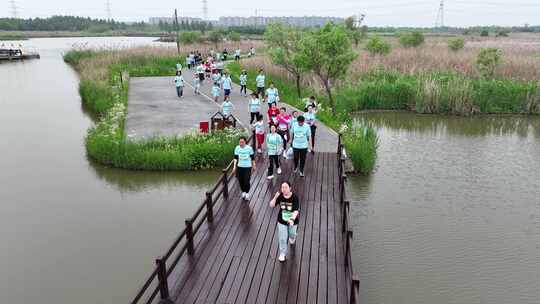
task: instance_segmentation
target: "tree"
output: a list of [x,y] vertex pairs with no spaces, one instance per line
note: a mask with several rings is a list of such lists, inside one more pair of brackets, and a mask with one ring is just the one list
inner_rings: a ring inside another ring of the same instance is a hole
[[451,39],[448,41],[448,45],[449,49],[455,52],[456,52],[464,48],[465,44],[465,43],[464,39],[460,38],[454,38],[456,39]]
[[237,42],[241,40],[241,35],[238,33],[233,31],[228,34],[228,40],[229,38],[232,42],[233,41]]
[[494,75],[496,67],[499,65],[502,57],[502,52],[500,49],[492,48],[488,48],[486,49],[482,49],[479,54],[476,61],[476,65],[479,71],[482,76],[488,78],[492,78]]
[[332,89],[336,82],[345,76],[351,63],[352,63],[358,55],[353,51],[349,36],[345,27],[341,25],[335,25],[331,23],[327,23],[324,27],[309,32],[301,39],[302,55],[307,67],[317,75],[325,89],[328,96],[330,105],[334,114],[335,110],[335,102],[332,93]]
[[487,30],[482,30],[480,34],[481,37],[488,37],[489,35],[489,31]]
[[344,24],[346,29],[348,30],[351,40],[354,41],[355,46],[359,46],[358,45],[362,38],[361,34],[355,26],[355,18],[351,16],[351,17],[346,18]]
[[219,47],[219,44],[223,39],[224,36],[222,31],[218,30],[213,30],[209,32],[208,36],[208,40],[213,43],[214,43],[216,49],[220,48]]
[[391,45],[390,43],[379,36],[375,36],[371,38],[370,38],[366,44],[365,49],[372,55],[378,54],[381,55],[386,55],[390,53],[391,49]]
[[268,26],[265,33],[265,40],[268,46],[268,53],[273,63],[282,67],[295,77],[298,97],[301,97],[301,87],[300,87],[302,75],[307,71],[307,66],[304,55],[302,52],[302,45],[301,45],[303,34],[298,28],[286,27],[279,23],[275,23]]
[[423,33],[418,31],[413,31],[415,32],[411,32],[399,34],[399,40],[401,45],[405,47],[417,47],[423,44],[425,40]]
[[182,32],[180,35],[180,42],[184,44],[192,44],[198,42],[200,42],[201,38],[201,34],[198,32],[192,31],[190,32]]

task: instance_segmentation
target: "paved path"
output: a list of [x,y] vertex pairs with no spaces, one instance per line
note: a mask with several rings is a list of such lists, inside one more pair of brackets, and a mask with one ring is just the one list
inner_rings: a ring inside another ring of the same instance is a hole
[[[139,140],[155,136],[162,136],[167,137],[180,136],[198,130],[199,122],[208,120],[218,110],[224,94],[220,98],[220,104],[215,103],[210,96],[212,85],[211,80],[205,80],[201,87],[202,95],[194,95],[192,86],[193,72],[184,70],[184,77],[187,85],[184,90],[184,97],[178,99],[174,86],[173,77],[135,77],[130,79],[130,84],[128,104],[128,110],[125,129],[129,139]],[[335,152],[337,145],[338,137],[336,132],[319,122],[318,124],[315,150],[321,152]],[[248,97],[244,97],[239,93],[240,87],[234,83],[230,99],[234,106],[233,114],[240,122],[240,126],[249,127]],[[288,111],[299,110],[281,102],[279,106],[285,106]],[[266,113],[267,107],[264,103],[262,110]],[[268,115],[264,115],[266,121]]]

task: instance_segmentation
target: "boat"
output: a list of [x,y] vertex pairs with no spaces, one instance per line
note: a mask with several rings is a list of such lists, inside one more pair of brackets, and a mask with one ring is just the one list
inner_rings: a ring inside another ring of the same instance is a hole
[[10,46],[2,44],[1,46],[0,44],[0,60],[15,60],[34,59],[39,59],[40,57],[39,53],[35,51],[26,50],[20,45],[17,46],[11,45]]

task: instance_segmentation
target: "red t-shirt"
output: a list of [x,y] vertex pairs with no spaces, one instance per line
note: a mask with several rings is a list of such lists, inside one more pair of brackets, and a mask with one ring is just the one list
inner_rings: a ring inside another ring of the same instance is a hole
[[277,117],[280,113],[279,109],[275,108],[271,108],[268,110],[269,124],[272,125],[272,124],[277,126]]

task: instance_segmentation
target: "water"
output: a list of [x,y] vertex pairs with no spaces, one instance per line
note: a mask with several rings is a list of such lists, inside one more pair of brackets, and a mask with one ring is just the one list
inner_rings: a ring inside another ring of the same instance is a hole
[[466,118],[418,115],[407,113],[368,113],[358,117],[377,125],[381,138],[376,171],[372,176],[351,178],[349,186],[353,202],[354,234],[355,239],[354,263],[361,280],[361,303],[412,303],[416,304],[451,303],[479,304],[540,303],[540,121],[539,117],[497,116]]
[[34,47],[41,52],[41,60],[0,63],[0,303],[26,304],[31,303],[89,303],[127,303],[153,267],[153,259],[164,252],[181,229],[185,218],[191,215],[203,198],[203,193],[215,183],[217,172],[179,173],[155,173],[133,172],[106,168],[90,161],[86,156],[83,139],[93,119],[82,108],[78,90],[78,77],[75,71],[63,62],[62,53],[75,45],[103,47],[123,47],[154,44],[151,38],[56,38],[26,40],[23,45]]

